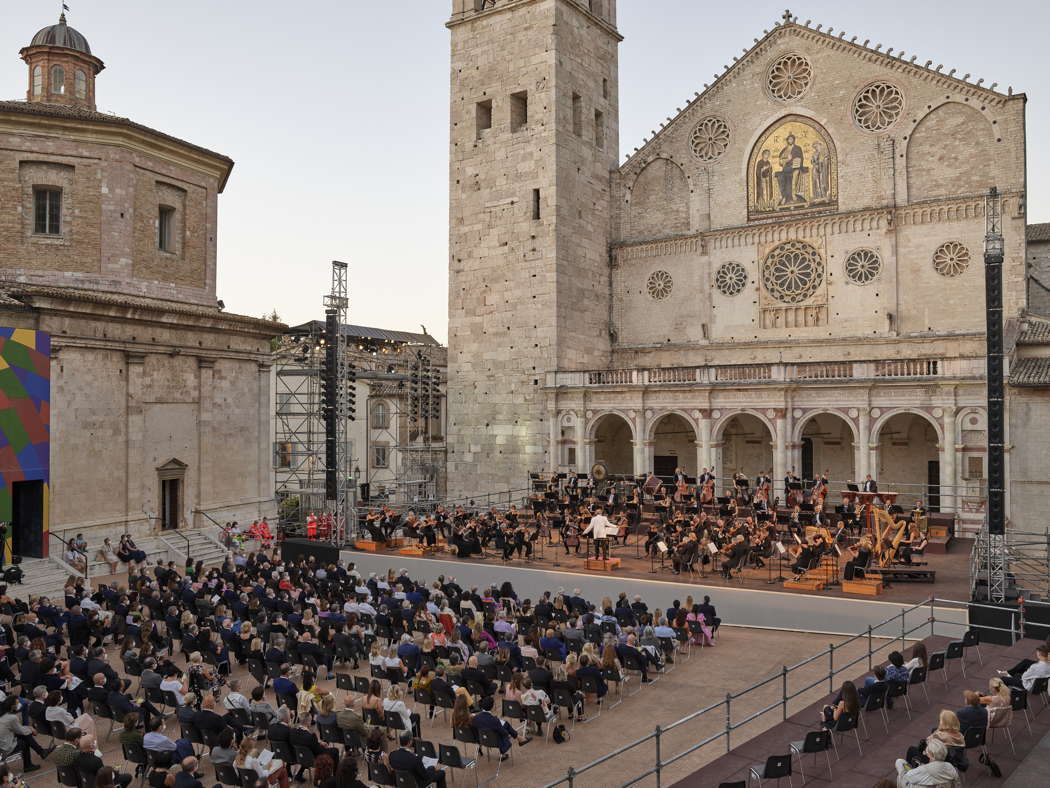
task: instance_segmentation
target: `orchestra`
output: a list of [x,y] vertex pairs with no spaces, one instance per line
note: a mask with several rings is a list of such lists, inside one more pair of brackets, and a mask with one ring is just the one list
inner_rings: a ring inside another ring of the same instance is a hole
[[[544,546],[554,548],[554,559],[608,558],[614,550],[634,547],[634,557],[650,562],[650,571],[705,574],[709,567],[728,579],[748,568],[771,568],[770,578],[788,568],[796,577],[832,560],[844,580],[864,577],[865,569],[895,565],[905,568],[914,565],[926,546],[926,507],[918,500],[908,513],[896,504],[895,493],[880,492],[871,476],[841,492],[842,504],[835,504],[827,470],[804,482],[792,468],[784,477],[785,500],[775,496],[772,474],[766,470],[751,479],[740,469],[721,481],[708,467],[694,478],[678,466],[672,475],[616,476],[578,473],[534,474],[528,512],[521,513],[515,506],[476,509],[460,506],[418,512],[381,505],[366,510],[359,522],[361,530],[377,543],[416,544],[425,555],[442,548],[460,558],[490,557],[526,561],[541,559]],[[307,522],[308,533],[320,536],[331,532],[331,517],[311,512]],[[769,564],[778,560],[785,563],[779,572]]]

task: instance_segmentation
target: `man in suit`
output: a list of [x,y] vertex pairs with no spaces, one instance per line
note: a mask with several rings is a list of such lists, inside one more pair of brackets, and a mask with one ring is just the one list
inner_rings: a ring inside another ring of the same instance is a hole
[[336,725],[342,730],[351,730],[357,732],[361,737],[363,742],[367,736],[368,730],[361,716],[354,710],[355,700],[351,693],[346,693],[344,700],[345,708],[336,713]]
[[648,678],[648,666],[650,662],[655,662],[653,658],[646,650],[637,648],[637,639],[633,634],[628,636],[626,643],[615,646],[615,651],[622,665],[627,668],[628,662],[628,655],[633,656],[632,664],[637,664],[641,666],[642,683],[648,683],[652,680]]
[[140,678],[140,686],[144,691],[148,689],[159,689],[163,678],[160,673],[156,671],[157,665],[156,659],[152,657],[148,657],[143,662],[143,669]]
[[402,733],[399,739],[400,747],[389,754],[388,761],[391,769],[396,772],[400,771],[411,774],[420,788],[424,788],[432,784],[439,788],[446,788],[446,776],[444,770],[425,766],[421,757],[410,749],[412,742],[412,733],[407,731]]
[[956,712],[960,725],[960,732],[964,734],[970,728],[988,728],[988,709],[980,703],[980,693],[968,690],[963,693],[965,706]]
[[181,762],[181,767],[175,776],[175,788],[205,788],[197,776],[198,762],[196,758],[191,756],[184,758]]
[[405,664],[408,670],[408,677],[411,678],[418,672],[421,651],[414,641],[412,636],[405,632],[401,637],[397,650],[397,655]]
[[206,742],[210,744],[216,740],[221,732],[226,728],[232,728],[239,743],[243,735],[243,727],[215,712],[215,697],[209,693],[202,698],[202,708],[193,715],[192,722],[202,734]]
[[289,678],[290,672],[290,665],[286,663],[281,665],[280,674],[273,682],[273,687],[275,692],[278,697],[298,694],[298,688],[294,682]]
[[542,656],[536,660],[536,666],[527,672],[535,688],[541,689],[550,694],[551,684],[553,677],[552,673],[547,667],[546,661]]
[[[334,747],[327,747],[320,742],[316,734],[301,723],[292,727],[289,734],[289,744],[293,747],[307,748],[315,757],[325,754],[332,758],[333,762],[338,763],[339,757],[339,750]],[[296,779],[301,778],[305,768],[301,766]]]
[[722,563],[721,568],[721,574],[726,579],[730,579],[731,570],[735,567],[742,567],[743,563],[750,551],[750,547],[742,535],[738,534],[734,539],[733,544],[727,557]]
[[484,696],[490,696],[495,694],[496,688],[490,680],[485,675],[478,665],[478,659],[474,654],[468,658],[467,665],[461,672],[461,680],[464,684],[469,681],[477,682],[481,686]]
[[[487,696],[480,702],[481,710],[474,715],[471,721],[472,726],[478,729],[494,730],[499,735],[499,748],[501,755],[501,760],[506,760],[513,741],[518,739],[518,732],[513,726],[497,717],[492,712],[494,702],[493,698]],[[526,738],[521,741],[522,745],[528,743],[531,739]]]
[[597,697],[602,698],[607,693],[608,687],[601,670],[597,665],[591,664],[590,658],[586,655],[581,655],[579,661],[579,667],[575,674],[580,683],[582,689],[584,679],[589,677],[594,679],[598,689]]
[[702,602],[699,606],[700,612],[704,617],[706,623],[711,629],[713,635],[721,624],[721,619],[717,617],[716,609],[710,602],[710,597],[705,595]]
[[270,725],[267,730],[267,738],[271,741],[289,742],[291,729],[290,724],[291,717],[289,709],[285,706],[281,706],[276,711],[276,715],[275,719]]
[[695,560],[698,554],[699,545],[697,541],[695,532],[690,532],[688,536],[677,549],[672,559],[673,571],[676,575],[687,569]]
[[876,482],[869,473],[866,477],[862,487],[862,491],[865,492],[878,493],[878,487]]

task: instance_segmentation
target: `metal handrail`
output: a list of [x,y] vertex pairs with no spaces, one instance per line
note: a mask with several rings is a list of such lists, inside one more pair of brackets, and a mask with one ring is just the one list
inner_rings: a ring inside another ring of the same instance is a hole
[[[900,650],[911,636],[929,627],[928,635],[933,636],[936,624],[970,628],[970,623],[936,617],[936,605],[957,605],[965,608],[980,606],[1002,611],[1000,607],[933,597],[900,610],[896,614],[837,644],[833,643],[825,650],[813,655],[790,667],[783,665],[780,672],[735,692],[726,693],[725,699],[709,705],[667,725],[657,725],[652,732],[578,768],[569,767],[564,778],[546,784],[543,788],[556,788],[565,784],[571,788],[578,777],[650,741],[654,742],[654,762],[644,772],[619,782],[619,786],[630,786],[652,775],[656,775],[656,787],[660,788],[662,770],[714,742],[724,738],[726,753],[732,750],[731,736],[734,731],[780,708],[783,720],[788,719],[788,704],[826,681],[830,692],[834,692],[835,678],[866,658],[871,668],[873,657],[883,650],[900,644]],[[664,757],[661,753],[661,737],[681,726],[717,710],[724,710],[725,724],[721,730],[692,744],[683,751]],[[782,684],[781,699],[735,722],[732,716],[732,701],[779,679]],[[788,680],[791,673],[824,657],[829,659],[827,674],[801,688],[789,693]],[[835,665],[834,652],[863,637],[868,639],[866,654],[843,665]],[[1008,633],[1013,637],[1024,628],[1024,608],[1026,603],[1022,601],[1018,608],[1020,617],[1019,628],[1005,628],[981,624],[982,629]],[[909,628],[906,621],[907,615],[928,606],[929,610],[925,620]],[[878,635],[880,629],[898,623],[892,636]]]

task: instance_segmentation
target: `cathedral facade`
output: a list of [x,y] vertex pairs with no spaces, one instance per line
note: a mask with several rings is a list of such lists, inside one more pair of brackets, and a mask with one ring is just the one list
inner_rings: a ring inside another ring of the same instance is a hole
[[234,164],[228,157],[118,116],[96,111],[95,80],[104,67],[87,40],[63,18],[38,32],[20,54],[28,69],[26,100],[0,101],[0,338],[4,359],[0,366],[0,520],[12,522],[8,537],[12,551],[31,557],[65,549],[47,535],[83,531],[93,547],[104,537],[205,525],[212,521],[247,520],[274,513],[269,338],[284,328],[278,324],[225,312],[216,297],[217,203]]
[[[615,0],[455,0],[452,20],[452,161],[451,174],[449,476],[452,493],[521,487],[530,471],[585,471],[602,460],[613,474],[714,470],[719,476],[826,472],[835,484],[874,477],[882,488],[958,515],[965,529],[983,521],[986,495],[985,321],[983,248],[990,188],[995,187],[1004,236],[1003,301],[1008,328],[1034,324],[1026,259],[1025,97],[854,36],[785,15],[618,165]],[[1038,481],[1038,469],[1008,450],[1007,475]],[[1046,381],[1038,376],[1024,395],[1043,408]],[[528,122],[515,125],[516,109],[527,90]]]

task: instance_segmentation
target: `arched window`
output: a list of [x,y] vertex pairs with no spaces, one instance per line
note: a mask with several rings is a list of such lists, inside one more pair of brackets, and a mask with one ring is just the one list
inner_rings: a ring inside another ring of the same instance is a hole
[[64,67],[57,65],[51,67],[50,73],[51,77],[50,92],[59,95],[64,94],[65,78]]
[[75,96],[79,99],[86,99],[86,74],[81,70],[79,69],[75,71]]
[[43,89],[43,75],[41,65],[36,65],[33,70],[33,84],[32,91],[34,96],[38,96],[42,95]]
[[373,406],[372,417],[372,427],[375,429],[389,429],[389,415],[387,407],[384,402],[378,402]]

